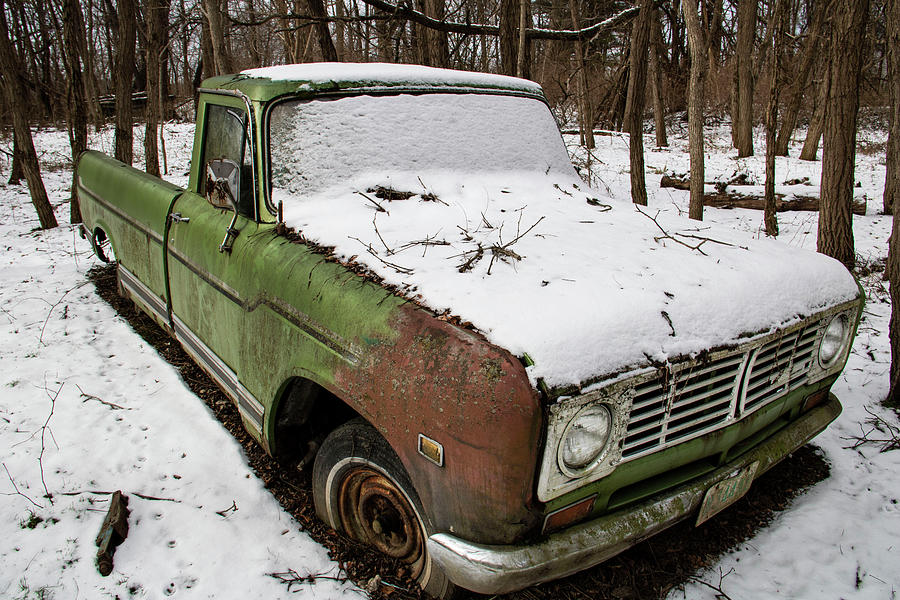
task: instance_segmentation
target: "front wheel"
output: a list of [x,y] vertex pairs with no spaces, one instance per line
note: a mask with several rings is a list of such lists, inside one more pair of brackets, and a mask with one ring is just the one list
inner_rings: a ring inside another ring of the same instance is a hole
[[335,530],[344,532],[352,538],[373,546],[381,552],[408,565],[412,576],[426,593],[440,600],[452,599],[457,589],[428,554],[425,543],[429,530],[417,496],[399,459],[387,443],[374,428],[362,419],[354,419],[333,431],[324,441],[316,456],[313,471],[314,502],[318,516]]

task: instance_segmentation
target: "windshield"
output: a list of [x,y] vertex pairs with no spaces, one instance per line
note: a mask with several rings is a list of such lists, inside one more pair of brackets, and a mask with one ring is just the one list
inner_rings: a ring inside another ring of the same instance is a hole
[[269,122],[271,178],[274,199],[312,195],[336,184],[369,175],[381,178],[390,174],[421,176],[430,173],[451,171],[460,176],[526,171],[535,174],[564,173],[567,177],[575,174],[549,107],[537,99],[493,94],[475,94],[428,93],[379,96],[362,96],[283,102],[272,109]]

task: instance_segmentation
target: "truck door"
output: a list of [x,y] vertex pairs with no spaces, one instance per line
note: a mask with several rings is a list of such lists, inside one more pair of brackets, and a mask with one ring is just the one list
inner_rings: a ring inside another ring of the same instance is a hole
[[[237,404],[246,424],[257,432],[261,429],[263,408],[239,381],[241,345],[246,339],[247,305],[256,294],[251,270],[253,243],[248,243],[259,230],[257,222],[253,162],[249,132],[250,117],[244,104],[238,98],[214,96],[215,100],[201,102],[198,126],[204,128],[195,135],[201,146],[195,149],[194,160],[201,161],[192,167],[199,170],[196,184],[176,201],[169,218],[167,253],[172,319],[176,336],[188,351],[229,394]],[[233,228],[236,234],[229,250],[220,247],[235,215],[233,211],[207,201],[206,174],[209,161],[231,160],[239,167],[239,180],[235,190],[237,214]]]

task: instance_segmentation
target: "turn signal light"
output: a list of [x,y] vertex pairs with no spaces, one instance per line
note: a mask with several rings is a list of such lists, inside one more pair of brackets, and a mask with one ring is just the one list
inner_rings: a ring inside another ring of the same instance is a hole
[[546,516],[543,529],[543,533],[549,533],[563,528],[585,518],[592,512],[597,495],[594,495],[563,508],[553,512]]

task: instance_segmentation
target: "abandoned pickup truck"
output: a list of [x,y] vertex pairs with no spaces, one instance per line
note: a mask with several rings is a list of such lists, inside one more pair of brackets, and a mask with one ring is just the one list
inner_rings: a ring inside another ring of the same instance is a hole
[[408,564],[409,572],[430,595],[445,599],[461,588],[489,594],[515,590],[588,568],[684,518],[700,524],[742,496],[754,479],[825,428],[842,410],[830,388],[845,364],[863,303],[859,285],[840,264],[824,256],[733,230],[638,210],[630,201],[588,187],[578,178],[539,85],[515,78],[408,66],[319,64],[261,68],[205,81],[201,94],[188,189],[163,182],[94,151],[81,156],[76,176],[86,233],[100,255],[118,263],[119,289],[173,335],[234,401],[248,430],[271,455],[311,467],[316,513],[331,526]]

